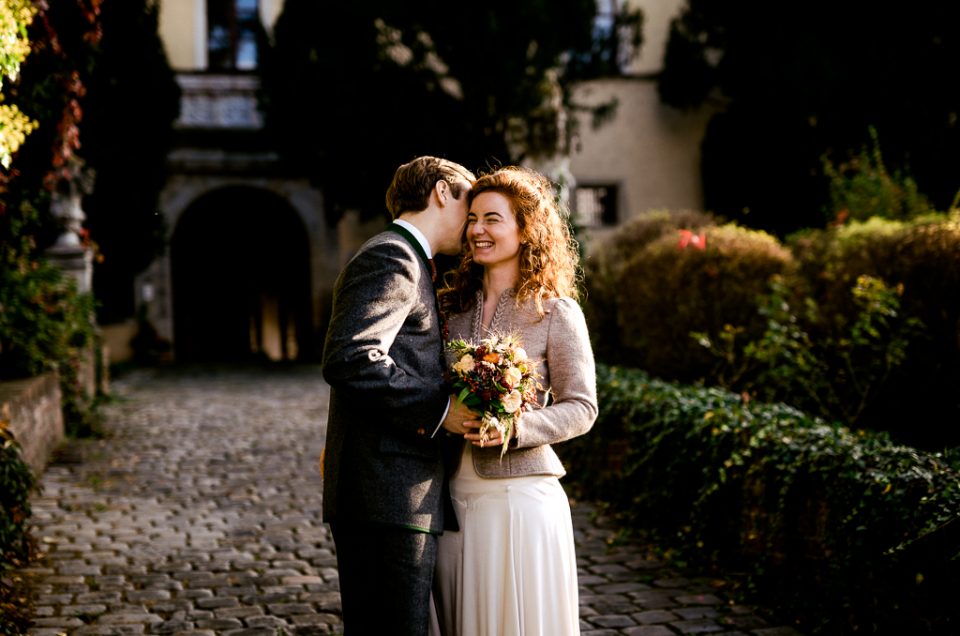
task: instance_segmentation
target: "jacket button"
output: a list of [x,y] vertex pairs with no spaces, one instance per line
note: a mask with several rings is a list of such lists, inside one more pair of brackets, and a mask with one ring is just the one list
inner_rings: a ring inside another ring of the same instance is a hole
[[422,436],[426,433],[425,429],[421,427],[417,429],[417,434]]

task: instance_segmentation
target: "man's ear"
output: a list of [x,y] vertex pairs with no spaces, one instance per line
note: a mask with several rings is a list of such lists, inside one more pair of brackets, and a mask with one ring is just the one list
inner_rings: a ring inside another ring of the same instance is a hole
[[438,203],[441,207],[446,206],[447,198],[451,196],[450,187],[448,183],[444,180],[438,180],[434,187],[434,193],[437,198]]

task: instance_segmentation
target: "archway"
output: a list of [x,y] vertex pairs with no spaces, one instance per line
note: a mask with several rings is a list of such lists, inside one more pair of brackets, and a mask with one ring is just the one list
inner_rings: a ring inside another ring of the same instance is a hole
[[175,354],[178,361],[237,361],[260,358],[275,360],[300,360],[311,355],[310,286],[310,257],[307,233],[297,214],[285,200],[272,192],[250,187],[229,187],[207,193],[192,203],[178,220],[171,242],[171,272],[172,276]]

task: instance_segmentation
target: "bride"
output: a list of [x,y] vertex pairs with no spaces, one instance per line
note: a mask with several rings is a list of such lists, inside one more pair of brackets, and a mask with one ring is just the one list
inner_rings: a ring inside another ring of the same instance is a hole
[[538,393],[540,408],[524,412],[515,425],[501,460],[501,436],[495,429],[481,439],[478,422],[468,423],[474,431],[452,439],[459,462],[452,470],[450,490],[460,529],[441,535],[434,585],[435,619],[430,632],[435,636],[563,636],[579,634],[577,567],[569,502],[559,480],[566,472],[550,445],[588,432],[597,415],[594,361],[584,317],[577,300],[578,253],[549,181],[535,171],[508,166],[481,177],[470,192],[470,205],[465,232],[467,254],[440,294],[441,309],[447,317],[448,339],[475,342],[495,334],[517,335],[529,358],[538,361],[544,391]]

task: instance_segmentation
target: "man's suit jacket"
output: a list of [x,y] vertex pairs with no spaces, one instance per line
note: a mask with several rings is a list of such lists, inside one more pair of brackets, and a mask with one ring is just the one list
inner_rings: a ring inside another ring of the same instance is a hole
[[433,284],[425,258],[406,236],[387,230],[370,239],[346,265],[334,287],[332,314],[323,355],[323,374],[331,389],[324,467],[323,520],[342,520],[382,523],[439,532],[444,527],[445,488],[440,443],[442,431],[433,437],[446,408],[449,392],[443,382],[443,346]]

